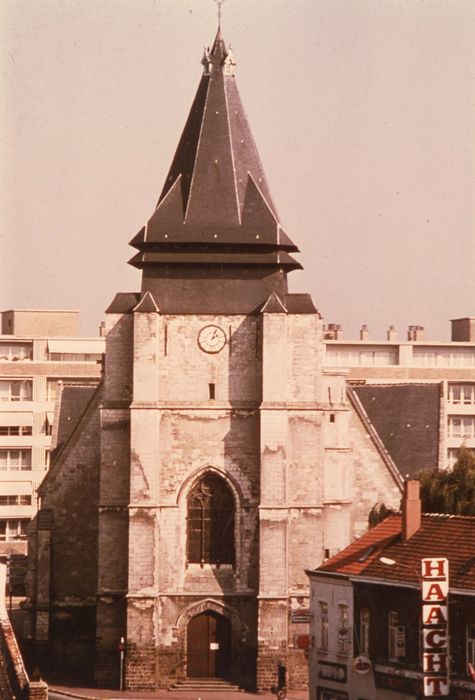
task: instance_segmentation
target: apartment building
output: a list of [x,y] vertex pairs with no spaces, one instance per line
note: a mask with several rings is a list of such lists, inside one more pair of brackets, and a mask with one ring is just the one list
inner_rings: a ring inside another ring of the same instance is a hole
[[79,337],[79,311],[15,310],[3,311],[1,315],[0,358],[0,555],[26,552],[26,526],[37,510],[37,489],[48,467],[54,416],[55,399],[61,382],[65,384],[97,384],[100,377],[104,339],[100,337]]
[[326,367],[348,368],[348,382],[356,385],[439,384],[440,391],[439,468],[450,467],[455,462],[457,450],[461,445],[475,450],[475,316],[451,320],[451,340],[447,342],[430,341],[424,339],[424,328],[420,326],[409,326],[406,340],[398,340],[395,328],[390,325],[385,340],[372,340],[367,326],[362,326],[359,340],[343,340],[341,325],[330,324],[324,329],[325,340],[324,363]]

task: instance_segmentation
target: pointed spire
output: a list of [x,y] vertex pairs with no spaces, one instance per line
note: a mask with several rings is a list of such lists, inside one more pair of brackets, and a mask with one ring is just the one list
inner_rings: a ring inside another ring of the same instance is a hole
[[215,4],[216,3],[218,10],[218,31],[220,30],[221,22],[221,7],[225,0],[214,0]]
[[[282,229],[237,87],[234,72],[236,60],[231,49],[226,47],[219,22],[212,48],[206,47],[202,56],[203,74],[155,211],[144,228],[130,242],[139,251],[129,263],[147,272],[148,277],[165,275],[170,266],[201,267],[217,266],[221,269],[252,269],[279,276],[279,294],[285,296],[285,276],[288,271],[302,267],[288,253],[299,250]],[[156,295],[157,303],[163,308],[161,296]],[[268,289],[262,303],[267,299],[273,290]]]
[[202,59],[204,71],[200,84],[156,209],[143,234],[134,237],[132,245],[140,248],[144,242],[192,242],[264,244],[282,245],[286,250],[298,250],[282,230],[259,157],[239,95],[234,76],[235,58],[231,49],[227,49],[219,26],[211,49],[205,48]]

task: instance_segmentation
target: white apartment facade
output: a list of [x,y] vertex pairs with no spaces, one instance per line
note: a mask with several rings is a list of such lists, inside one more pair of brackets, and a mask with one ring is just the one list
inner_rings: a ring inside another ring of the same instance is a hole
[[441,383],[439,468],[451,467],[456,459],[457,450],[462,446],[475,450],[475,316],[451,320],[452,329],[450,342],[429,341],[424,339],[424,329],[419,326],[409,326],[406,340],[398,340],[394,327],[390,325],[385,341],[371,339],[366,325],[361,328],[359,340],[343,340],[340,326],[333,324],[328,325],[325,330],[324,364],[326,368],[348,368],[348,382],[376,384],[417,383]]
[[0,337],[0,554],[26,553],[26,526],[37,510],[36,491],[48,468],[56,395],[61,382],[68,384],[97,384],[100,379],[104,337],[79,337],[79,311],[10,310],[2,313],[2,333]]

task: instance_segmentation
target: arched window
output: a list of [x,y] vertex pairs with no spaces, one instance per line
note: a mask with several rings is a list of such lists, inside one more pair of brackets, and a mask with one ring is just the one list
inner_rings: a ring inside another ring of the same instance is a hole
[[199,563],[234,564],[235,560],[234,531],[234,521],[235,505],[233,495],[225,481],[216,474],[208,473],[201,478],[193,488],[188,497],[188,529],[187,558],[189,563]]

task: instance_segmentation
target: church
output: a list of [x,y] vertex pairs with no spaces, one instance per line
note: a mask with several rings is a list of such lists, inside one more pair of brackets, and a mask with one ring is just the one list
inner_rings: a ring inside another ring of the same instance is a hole
[[220,679],[247,689],[268,689],[277,682],[277,663],[285,665],[289,687],[306,687],[309,637],[309,589],[305,569],[314,569],[366,530],[368,513],[377,501],[398,507],[404,480],[379,439],[348,398],[345,369],[323,367],[323,320],[309,295],[289,293],[287,276],[300,268],[297,246],[281,226],[236,85],[236,61],[219,30],[211,48],[204,52],[198,89],[155,210],[131,243],[137,251],[129,262],[141,271],[141,291],[118,293],[107,310],[105,356],[100,387],[65,386],[57,401],[51,467],[40,488],[41,507],[30,531],[29,612],[37,658],[52,667],[75,670],[98,685],[138,690],[165,688],[190,679]]

